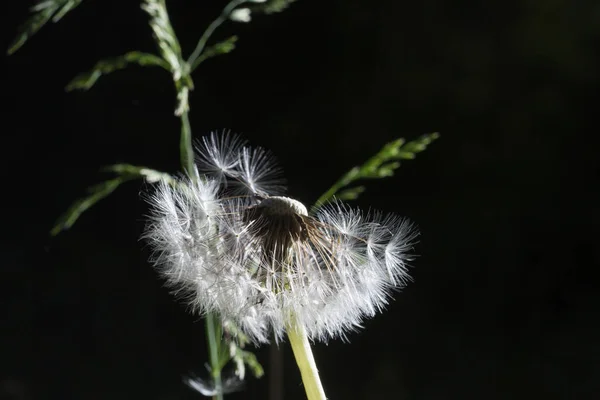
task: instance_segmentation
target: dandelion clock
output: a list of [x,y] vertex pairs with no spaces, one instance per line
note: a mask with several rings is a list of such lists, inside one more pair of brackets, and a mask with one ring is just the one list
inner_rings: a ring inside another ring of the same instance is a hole
[[340,337],[360,327],[363,320],[382,310],[395,290],[402,288],[409,279],[407,268],[416,232],[409,222],[396,216],[375,212],[365,213],[336,201],[318,207],[315,213],[309,213],[305,205],[285,195],[281,173],[269,152],[261,148],[251,148],[238,135],[212,134],[201,141],[197,149],[197,179],[183,178],[174,183],[159,183],[150,198],[152,210],[145,236],[154,250],[153,261],[172,289],[199,314],[213,313],[233,322],[256,344],[288,337],[301,372],[308,399],[326,399],[308,341],[323,341]]

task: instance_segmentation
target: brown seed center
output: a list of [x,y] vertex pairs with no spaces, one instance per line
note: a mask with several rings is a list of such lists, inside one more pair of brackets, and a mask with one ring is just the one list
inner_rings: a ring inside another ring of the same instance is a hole
[[285,197],[276,196],[265,199],[255,207],[252,207],[245,211],[244,219],[251,224],[253,236],[260,242],[264,259],[267,264],[280,266],[285,263],[289,262],[290,250],[295,243],[305,239],[305,224],[304,219],[308,214],[305,206],[298,201]]

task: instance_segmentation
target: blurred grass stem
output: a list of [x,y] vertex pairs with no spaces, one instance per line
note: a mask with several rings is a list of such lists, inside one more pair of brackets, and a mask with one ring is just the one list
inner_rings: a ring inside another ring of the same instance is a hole
[[223,396],[221,376],[221,366],[219,361],[220,347],[220,342],[221,338],[216,335],[221,331],[217,324],[221,324],[219,318],[213,314],[206,314],[205,323],[211,368],[211,376],[216,389],[216,393],[213,397],[213,400],[223,400]]
[[180,151],[180,157],[183,170],[187,173],[190,178],[198,178],[196,175],[194,165],[194,159],[191,127],[190,125],[188,111],[184,111],[180,116],[181,122]]
[[187,61],[188,65],[193,66],[195,62],[202,53],[207,44],[208,40],[214,31],[223,23],[228,20],[231,13],[235,8],[249,0],[233,0],[226,5],[219,17],[214,20],[208,27],[199,40],[194,50],[190,56]]

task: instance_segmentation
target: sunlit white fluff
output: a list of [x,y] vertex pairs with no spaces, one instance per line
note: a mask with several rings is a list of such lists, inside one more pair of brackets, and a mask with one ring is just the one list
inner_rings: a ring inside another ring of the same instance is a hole
[[216,178],[224,183],[226,176],[234,174],[239,164],[239,154],[247,143],[240,136],[228,134],[225,132],[219,135],[215,134],[203,137],[196,148],[197,152],[196,160],[198,164],[199,172],[204,173]]
[[145,235],[155,250],[154,261],[169,284],[199,312],[217,313],[236,322],[247,335],[256,342],[267,342],[272,334],[279,339],[292,319],[303,326],[310,338],[324,340],[345,335],[347,331],[358,328],[365,317],[370,317],[383,309],[394,290],[403,286],[408,281],[407,264],[416,232],[407,221],[392,215],[377,213],[366,214],[339,202],[323,206],[313,215],[308,215],[306,207],[296,200],[276,195],[282,192],[279,170],[266,150],[249,148],[236,136],[214,134],[202,141],[197,159],[201,179],[197,183],[185,178],[174,184],[160,183],[151,198],[152,208],[151,220]]
[[192,374],[193,375],[188,376],[183,379],[184,383],[194,390],[207,397],[213,397],[220,393],[223,394],[227,394],[239,391],[243,388],[243,381],[235,375],[226,378],[222,380],[220,387],[216,387],[214,381],[210,380],[206,380]]

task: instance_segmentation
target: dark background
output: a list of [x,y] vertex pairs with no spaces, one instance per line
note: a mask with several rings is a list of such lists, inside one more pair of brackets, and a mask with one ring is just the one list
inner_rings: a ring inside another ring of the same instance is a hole
[[[371,182],[357,205],[397,212],[414,220],[422,232],[413,274],[415,281],[347,343],[339,341],[314,346],[327,395],[332,399],[591,399],[600,397],[599,259],[598,108],[600,65],[600,5],[596,0],[442,1],[300,0],[280,15],[255,15],[251,24],[227,24],[213,36],[216,40],[239,33],[238,50],[205,63],[194,75],[196,88],[191,97],[191,121],[195,137],[226,127],[275,152],[286,172],[290,195],[310,204],[350,167],[364,161],[389,140],[437,131],[443,135],[429,150],[403,165],[394,178]],[[202,322],[175,302],[149,264],[147,251],[139,240],[147,207],[138,195],[144,188],[139,181],[127,184],[85,214],[72,229],[52,239],[48,233],[55,219],[89,186],[105,178],[98,168],[117,162],[140,164],[171,172],[178,170],[178,120],[173,116],[174,92],[170,76],[162,70],[133,67],[101,78],[89,92],[65,93],[64,87],[75,74],[90,69],[97,60],[133,50],[155,51],[146,14],[139,9],[139,1],[87,0],[58,24],[47,26],[13,56],[2,58],[2,221],[0,297],[0,399],[190,399],[201,398],[181,383],[181,377],[191,371],[202,375],[207,358]],[[169,0],[171,17],[186,55],[225,2]],[[2,5],[0,47],[6,49],[26,16],[30,0]],[[262,380],[249,379],[246,390],[230,399],[267,398],[269,348],[265,346],[256,353],[268,369]],[[285,399],[304,399],[301,381],[289,350],[285,351]]]

